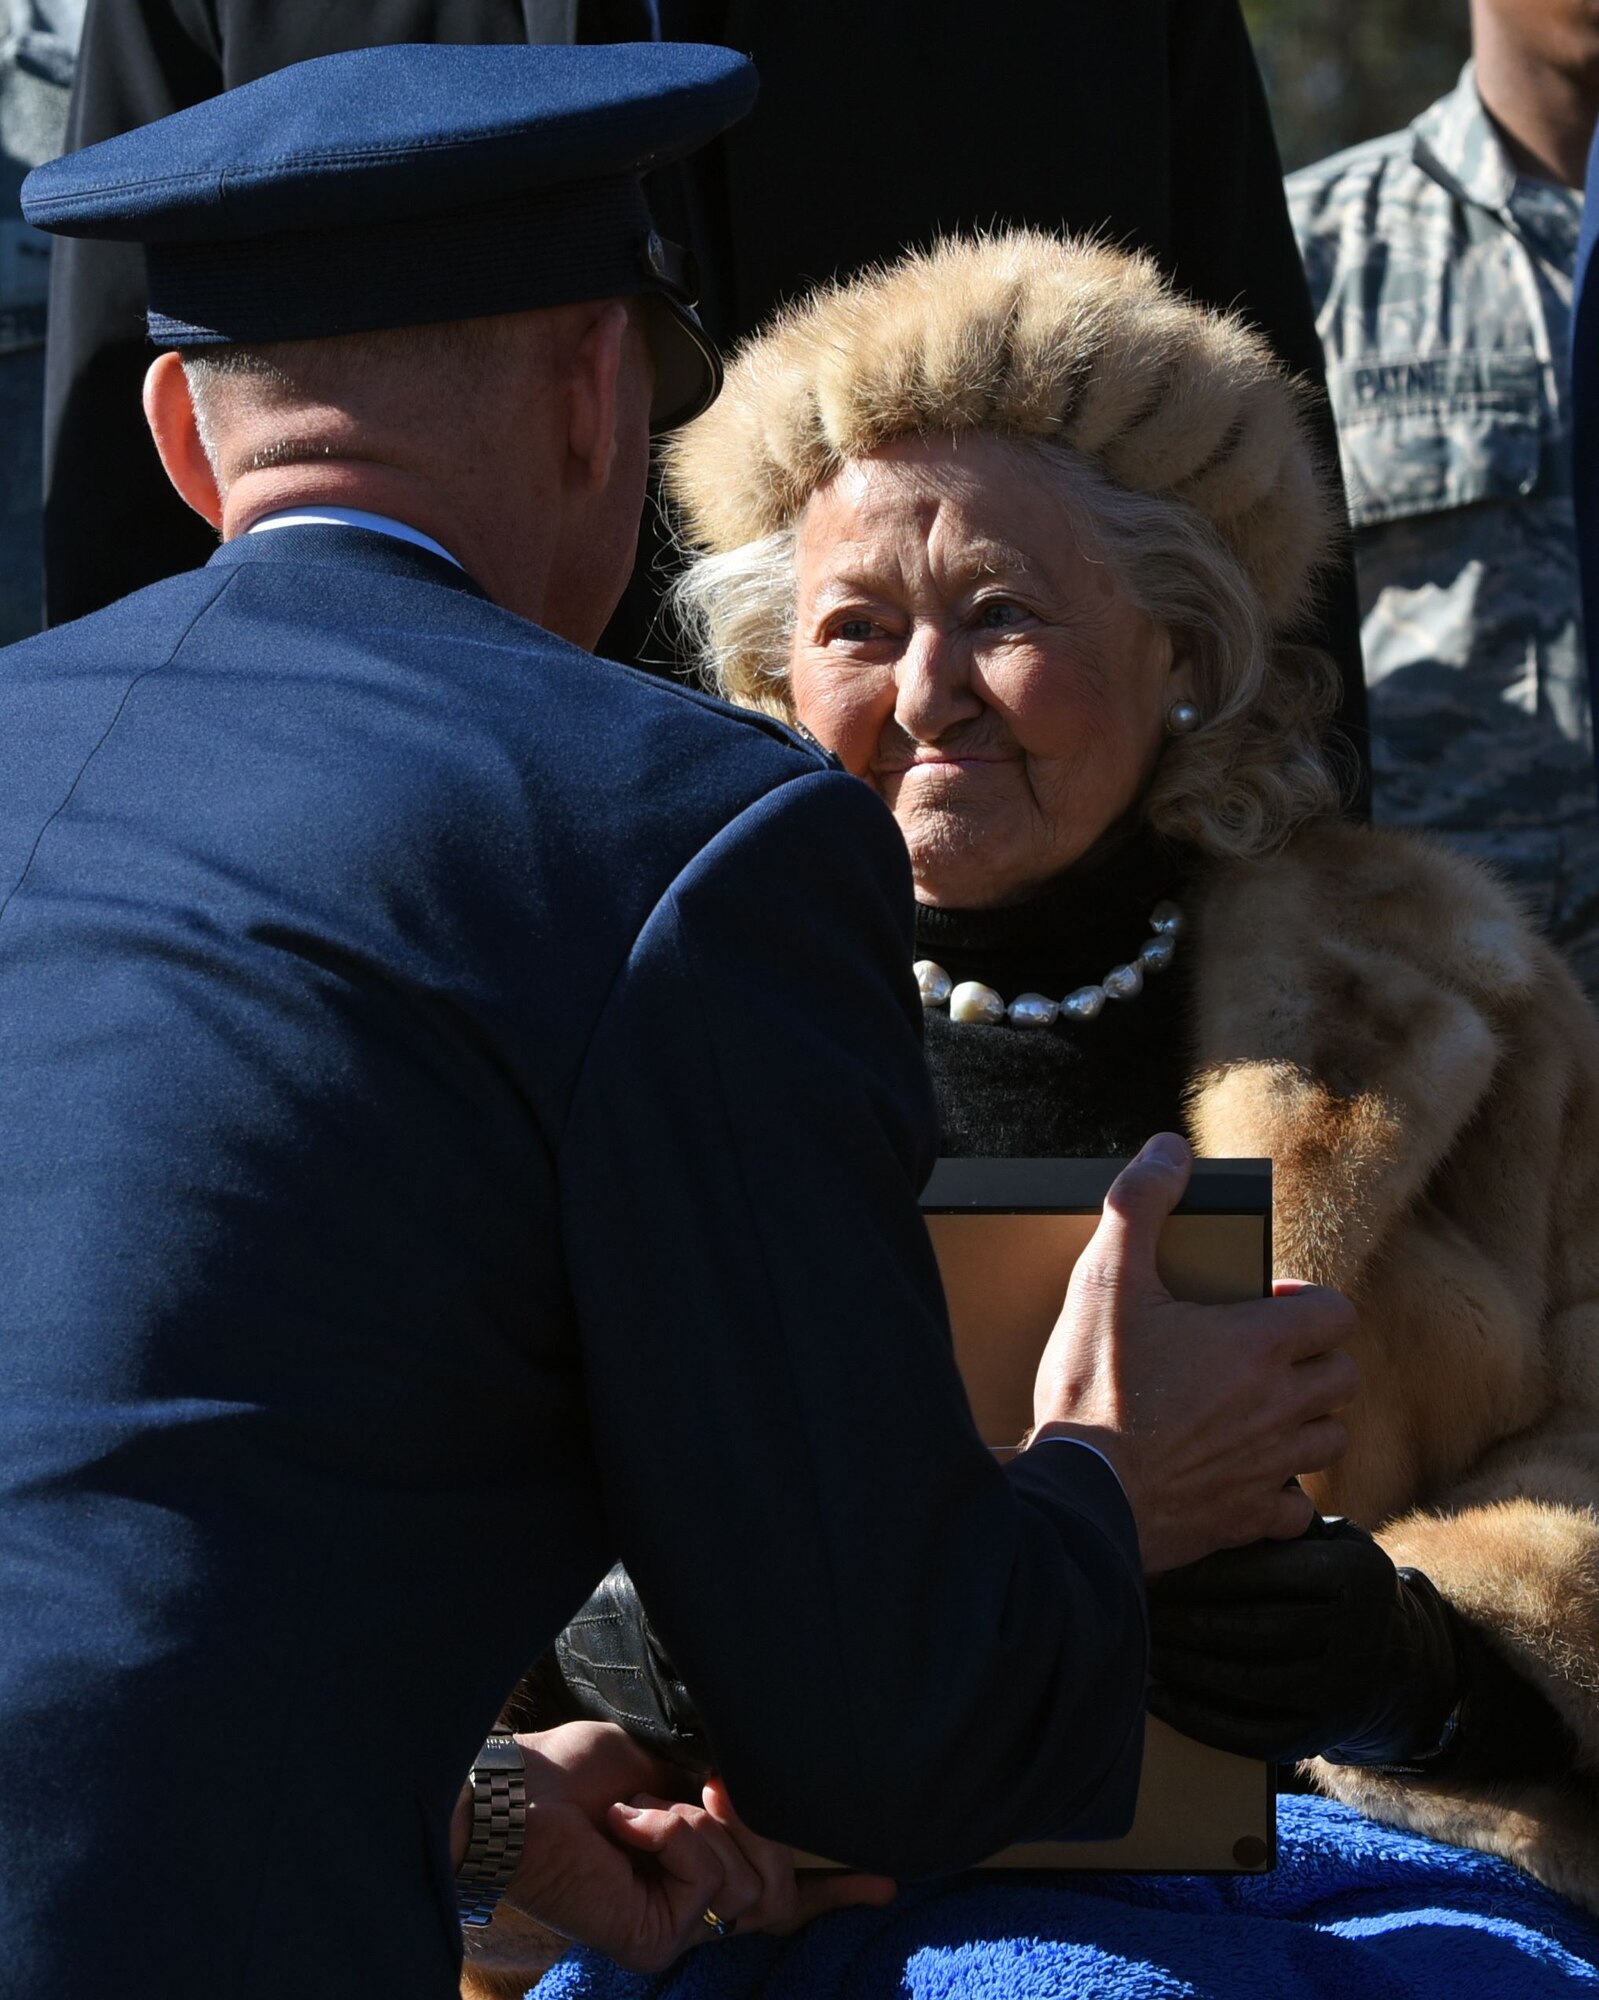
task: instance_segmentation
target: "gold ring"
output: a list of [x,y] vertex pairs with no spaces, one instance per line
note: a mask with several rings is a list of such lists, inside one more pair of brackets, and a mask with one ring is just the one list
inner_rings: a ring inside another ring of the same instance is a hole
[[726,1937],[733,1928],[733,1924],[718,1915],[708,1907],[703,1911],[701,1921],[710,1928],[718,1939]]

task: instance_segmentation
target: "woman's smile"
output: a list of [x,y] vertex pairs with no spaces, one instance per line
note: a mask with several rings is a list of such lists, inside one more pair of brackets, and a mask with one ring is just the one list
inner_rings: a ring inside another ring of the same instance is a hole
[[994,754],[950,753],[919,754],[907,760],[873,762],[873,775],[901,774],[922,770],[958,771],[1019,760]]
[[953,765],[960,766],[990,764],[1016,760],[991,753],[939,751],[925,754],[919,753],[911,761],[911,768],[929,765]]

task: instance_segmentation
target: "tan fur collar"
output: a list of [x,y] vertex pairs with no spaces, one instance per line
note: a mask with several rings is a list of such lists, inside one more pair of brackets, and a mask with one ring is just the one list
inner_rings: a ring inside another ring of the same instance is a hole
[[1307,832],[1266,862],[1218,866],[1196,903],[1195,1074],[1190,1090],[1190,1129],[1199,1152],[1212,1156],[1270,1156],[1275,1162],[1277,1267],[1348,1290],[1480,1104],[1502,1055],[1502,1022],[1543,977],[1537,947],[1505,890],[1473,865],[1420,838],[1329,825]]

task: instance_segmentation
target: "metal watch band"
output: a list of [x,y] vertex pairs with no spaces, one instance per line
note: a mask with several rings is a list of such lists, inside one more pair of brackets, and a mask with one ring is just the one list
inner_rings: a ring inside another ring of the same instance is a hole
[[512,1736],[495,1734],[486,1741],[473,1764],[469,1779],[472,1796],[472,1824],[466,1853],[456,1878],[461,1921],[466,1925],[487,1925],[502,1892],[515,1873],[524,1843],[526,1798],[524,1757]]
[[502,1893],[500,1888],[471,1888],[457,1882],[456,1891],[459,1920],[464,1929],[473,1929],[486,1926],[491,1923]]

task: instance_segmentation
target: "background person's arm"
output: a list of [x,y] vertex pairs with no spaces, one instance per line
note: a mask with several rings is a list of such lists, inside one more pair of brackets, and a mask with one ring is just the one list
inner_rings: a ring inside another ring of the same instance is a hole
[[[141,413],[141,384],[155,352],[145,337],[147,297],[143,251],[137,244],[59,238],[53,246],[47,344],[45,428],[45,597],[47,618],[56,624],[91,612],[134,589],[207,560],[216,537],[177,497],[161,468]],[[68,151],[79,149],[212,96],[224,86],[215,12],[196,0],[89,0],[77,64],[67,139]]]
[[[1240,310],[1266,334],[1287,367],[1315,390],[1307,413],[1325,472],[1345,513],[1336,429],[1326,391],[1324,359],[1282,184],[1282,170],[1270,111],[1239,0],[1183,0],[1167,7],[1171,229],[1169,268],[1181,288],[1202,301]],[[1340,671],[1340,703],[1331,735],[1351,817],[1369,820],[1371,787],[1369,722],[1353,551],[1346,536],[1320,575],[1316,602],[1303,621],[1298,638],[1329,653]]]

